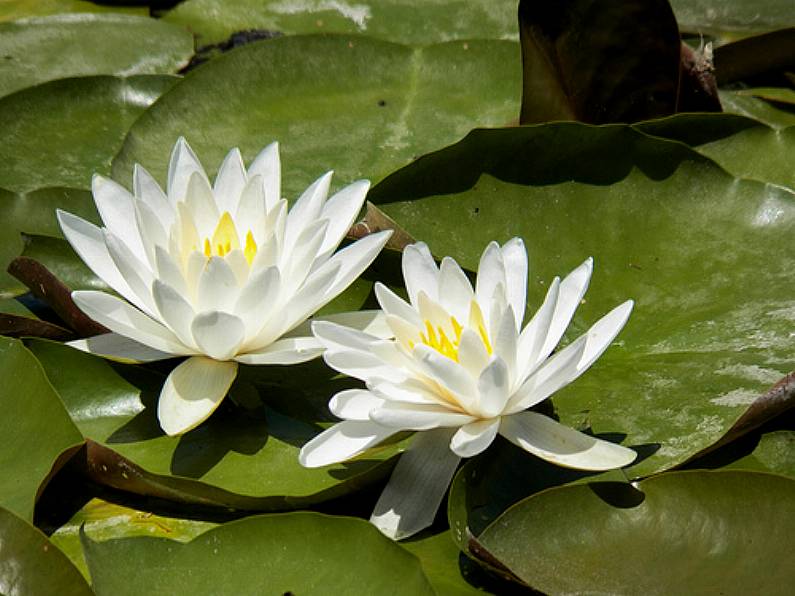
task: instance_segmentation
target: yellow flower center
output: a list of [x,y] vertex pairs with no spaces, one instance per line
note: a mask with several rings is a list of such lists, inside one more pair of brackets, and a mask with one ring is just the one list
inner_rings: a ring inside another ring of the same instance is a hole
[[[459,350],[463,327],[454,316],[450,316],[450,321],[452,328],[452,334],[448,334],[442,326],[434,326],[428,319],[424,319],[425,331],[420,333],[420,341],[445,356],[457,362],[459,361]],[[477,302],[473,301],[470,307],[470,327],[477,332],[488,354],[492,355],[493,351],[486,329],[482,313]],[[413,348],[414,344],[409,347]]]
[[[240,243],[237,229],[229,212],[224,212],[219,221],[211,238],[205,238],[203,245],[203,252],[208,259],[213,256],[223,257],[232,251],[240,248]],[[251,265],[257,252],[257,246],[252,233],[249,229],[246,235],[243,253],[249,265]]]

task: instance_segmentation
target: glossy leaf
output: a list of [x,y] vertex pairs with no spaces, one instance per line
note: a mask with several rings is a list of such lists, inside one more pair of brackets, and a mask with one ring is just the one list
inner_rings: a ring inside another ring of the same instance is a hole
[[196,33],[201,43],[221,41],[234,32],[253,28],[278,31],[288,35],[315,33],[356,33],[397,42],[425,44],[456,39],[516,39],[516,0],[437,0],[430,2],[419,0],[358,0],[354,3],[342,2],[293,2],[281,0],[185,0],[166,15],[164,20],[186,26]]
[[[57,394],[53,389],[40,365],[29,351],[19,341],[0,337],[0,376],[3,380],[0,390],[0,408],[4,414],[0,418],[0,433],[3,438],[0,448],[0,469],[4,470],[0,478],[0,505],[28,521],[32,521],[35,501],[39,491],[50,475],[82,442],[83,437],[72,422]],[[0,583],[0,591],[4,592],[4,584]]]
[[125,78],[103,76],[58,80],[26,89],[0,99],[0,159],[3,165],[0,175],[0,186],[13,191],[24,192],[43,187],[59,186],[90,189],[93,173],[108,175],[112,158],[120,148],[127,131],[137,117],[176,81],[178,77],[149,75]]
[[789,564],[789,547],[795,527],[795,480],[773,475],[745,472],[671,472],[641,481],[636,488],[626,483],[596,483],[552,489],[531,497],[510,508],[477,538],[484,549],[529,585],[546,593],[641,593],[645,594],[702,593],[784,593],[795,578],[795,568]]
[[725,112],[743,115],[760,121],[776,129],[787,128],[795,125],[795,114],[760,98],[749,96],[743,93],[728,91],[721,91],[720,98]]
[[752,181],[738,180],[683,145],[650,137],[625,126],[590,127],[572,122],[511,129],[476,130],[459,143],[421,159],[384,180],[372,191],[370,199],[415,237],[426,239],[435,255],[452,255],[468,268],[475,269],[482,247],[492,240],[504,242],[516,234],[525,240],[530,258],[529,309],[537,308],[552,277],[565,274],[591,255],[595,257],[595,275],[566,337],[573,339],[614,306],[631,297],[636,301],[632,316],[615,343],[585,375],[553,397],[562,421],[573,427],[591,427],[595,433],[618,433],[625,445],[659,447],[654,454],[630,467],[630,475],[645,475],[675,465],[717,440],[740,416],[753,400],[795,367],[791,345],[794,300],[788,282],[795,271],[789,237],[795,227],[795,201],[790,191]]
[[[105,360],[56,343],[33,339],[29,344],[83,435],[100,445],[88,444],[88,472],[98,482],[136,493],[202,505],[259,510],[280,510],[306,506],[351,492],[388,474],[399,447],[394,444],[370,452],[355,461],[319,469],[304,469],[297,460],[300,447],[321,429],[316,421],[332,419],[325,406],[337,386],[345,381],[330,382],[333,373],[318,361],[301,367],[255,367],[241,370],[241,379],[216,413],[200,427],[180,437],[165,436],[156,419],[156,403],[166,374],[174,361],[153,369],[126,365],[112,366]],[[261,399],[277,408],[264,407]],[[299,420],[279,411],[299,415]]]
[[453,540],[449,530],[435,534],[429,535],[422,535],[409,541],[401,542],[401,546],[419,558],[424,572],[426,576],[438,595],[463,596],[483,593],[465,580],[459,567],[460,553]]
[[423,573],[419,561],[364,520],[305,513],[255,516],[229,523],[208,531],[186,544],[158,538],[132,538],[96,542],[89,531],[83,541],[94,589],[98,595],[201,593],[238,594],[259,590],[280,594],[360,593],[363,589],[372,594],[435,594]]
[[518,110],[519,78],[518,49],[515,43],[503,41],[454,42],[415,48],[364,38],[344,36],[296,36],[258,42],[238,49],[208,63],[179,82],[135,123],[113,165],[114,179],[129,185],[134,162],[138,162],[163,183],[171,149],[177,137],[184,134],[210,173],[218,167],[231,146],[239,146],[247,164],[269,141],[280,141],[283,195],[291,200],[327,169],[335,168],[334,184],[339,185],[364,177],[374,181],[425,152],[458,139],[475,125],[501,125],[514,118]]
[[793,26],[792,4],[787,0],[757,0],[750,2],[743,0],[670,0],[680,28],[683,32],[716,36],[721,40],[737,39],[763,32]]
[[4,0],[0,7],[0,22],[32,17],[45,16],[53,14],[72,13],[107,12],[107,11],[148,16],[148,11],[144,8],[139,8],[127,6],[105,6],[84,0]]
[[186,63],[193,52],[192,36],[184,29],[149,18],[106,13],[102,14],[64,14],[0,23],[0,96],[7,95],[20,89],[58,78],[106,74],[124,75],[173,73]]
[[7,509],[0,508],[0,587],[0,593],[11,595],[22,594],[58,594],[64,596],[93,596],[92,592],[85,580],[63,553],[50,542],[44,534],[24,520],[19,518]]

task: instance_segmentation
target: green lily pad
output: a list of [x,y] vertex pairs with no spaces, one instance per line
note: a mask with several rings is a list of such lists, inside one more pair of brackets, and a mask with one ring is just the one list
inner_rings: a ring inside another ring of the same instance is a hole
[[0,508],[0,574],[0,592],[4,594],[57,594],[65,596],[93,596],[92,592],[85,580],[65,555],[48,540],[46,536],[27,522],[6,509]]
[[641,481],[636,488],[626,483],[595,483],[551,489],[531,497],[510,508],[478,537],[478,542],[487,552],[527,584],[546,593],[633,593],[652,594],[747,593],[784,594],[795,579],[795,568],[790,563],[789,547],[795,527],[795,480],[769,474],[729,471],[713,472],[693,471],[667,473]]
[[[4,413],[0,421],[0,433],[4,437],[0,449],[0,463],[3,473],[0,477],[0,506],[31,522],[35,503],[39,491],[50,475],[83,441],[83,437],[73,423],[41,367],[33,356],[19,341],[0,336],[0,378],[4,379],[0,393],[0,407]],[[0,579],[0,592],[6,593],[5,585]],[[0,540],[1,546],[6,540]]]
[[691,33],[716,36],[719,41],[738,39],[764,32],[793,26],[792,4],[787,0],[756,0],[749,2],[742,0],[670,0],[671,5],[674,11],[681,30]]
[[253,590],[276,594],[360,593],[410,595],[434,594],[418,560],[399,546],[383,536],[368,522],[353,518],[332,517],[310,513],[255,516],[228,523],[204,533],[186,544],[159,538],[131,538],[94,542],[89,531],[83,542],[95,592],[99,595],[201,593],[230,594],[249,593]]
[[4,165],[0,177],[0,186],[12,191],[24,192],[38,188],[59,186],[90,189],[92,173],[109,174],[111,160],[121,146],[128,129],[139,115],[176,81],[178,77],[146,75],[127,78],[104,76],[58,80],[26,89],[0,99],[0,159]]
[[144,16],[148,16],[148,10],[143,7],[117,6],[106,6],[83,0],[4,0],[0,6],[0,22],[8,21],[30,17],[37,17],[55,14],[70,13],[115,12]]
[[64,14],[19,20],[0,24],[0,96],[53,79],[104,74],[110,75],[163,74],[175,72],[188,61],[193,52],[192,36],[183,28],[149,18],[108,13],[100,14]]
[[170,152],[178,136],[185,135],[208,171],[218,167],[230,147],[239,147],[247,164],[271,140],[281,141],[283,195],[293,199],[326,170],[334,168],[337,186],[363,177],[376,180],[424,153],[458,139],[476,124],[488,126],[504,124],[517,116],[521,83],[518,44],[505,41],[454,42],[415,48],[362,37],[318,36],[287,37],[253,43],[233,51],[190,73],[141,116],[131,129],[123,147],[113,164],[113,178],[128,186],[136,161],[163,182]]
[[658,450],[629,469],[632,475],[644,475],[669,468],[717,441],[735,422],[753,400],[795,367],[792,349],[795,305],[789,283],[795,270],[789,238],[795,226],[795,198],[783,188],[735,178],[684,145],[654,138],[622,125],[594,127],[572,122],[509,129],[477,130],[457,144],[423,158],[390,176],[373,189],[370,199],[413,236],[427,241],[435,255],[451,255],[473,270],[489,240],[506,241],[514,235],[524,238],[530,257],[529,310],[537,308],[552,277],[567,273],[589,256],[595,256],[595,272],[588,292],[570,327],[568,337],[579,335],[610,309],[630,297],[636,301],[634,312],[617,341],[588,373],[553,397],[562,421],[570,426],[592,428],[593,432],[626,435],[623,444]]
[[[225,401],[206,423],[179,438],[164,435],[156,419],[156,402],[170,363],[154,368],[124,365],[111,366],[107,361],[54,342],[31,340],[29,346],[42,364],[53,386],[58,390],[73,420],[88,442],[88,473],[98,482],[132,492],[200,505],[253,510],[283,510],[306,506],[346,494],[388,475],[400,445],[392,443],[350,462],[321,469],[304,469],[297,460],[300,447],[320,430],[317,420],[332,419],[324,404],[344,381],[331,382],[334,373],[317,361],[300,367],[248,367],[241,369],[240,378]],[[262,388],[262,400],[276,408],[283,402],[301,413],[303,419],[294,418],[262,404],[257,387]]]
[[163,20],[186,26],[197,35],[200,43],[219,42],[237,31],[255,28],[277,31],[287,34],[332,33],[357,33],[397,42],[425,44],[456,39],[480,38],[485,39],[518,39],[515,0],[437,0],[430,2],[419,0],[358,0],[354,3],[319,1],[301,2],[278,0],[186,0],[167,14]]
[[95,498],[90,501],[82,508],[66,523],[57,529],[50,537],[51,543],[61,550],[86,578],[90,578],[80,539],[80,530],[81,526],[94,540],[107,541],[105,540],[143,536],[162,538],[182,542],[187,542],[204,532],[219,525],[213,522],[161,516]]
[[[47,188],[25,193],[15,193],[0,189],[0,207],[2,211],[4,224],[0,233],[0,297],[10,298],[26,292],[28,288],[5,271],[10,262],[24,251],[34,253],[29,255],[45,261],[49,256],[53,262],[61,263],[60,268],[53,263],[52,268],[68,285],[76,288],[86,286],[89,274],[91,280],[98,281],[79,260],[64,240],[59,240],[62,236],[56,217],[56,208],[63,208],[93,222],[99,221],[90,191],[62,188]],[[72,285],[78,276],[68,272],[82,269],[80,277],[86,281]],[[30,235],[27,241],[23,234]]]
[[782,87],[756,87],[735,91],[739,95],[747,95],[785,104],[795,106],[795,90]]
[[437,534],[425,535],[401,543],[401,546],[418,557],[426,576],[437,594],[448,596],[461,596],[483,594],[483,592],[470,584],[464,578],[459,568],[460,553],[448,530]]
[[746,116],[760,121],[776,129],[787,128],[795,125],[795,113],[780,108],[763,99],[734,91],[720,91],[720,99],[725,112]]

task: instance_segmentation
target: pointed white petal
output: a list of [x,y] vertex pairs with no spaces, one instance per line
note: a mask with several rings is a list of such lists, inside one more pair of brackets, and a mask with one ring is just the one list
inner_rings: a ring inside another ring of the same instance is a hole
[[95,174],[92,180],[92,192],[97,209],[106,228],[123,241],[137,258],[143,261],[147,259],[136,223],[135,209],[133,204],[134,198],[128,191],[113,180]]
[[370,416],[371,420],[385,426],[403,430],[423,431],[443,427],[458,427],[476,420],[473,416],[452,410],[445,406],[420,404],[404,402],[386,401],[382,406],[371,411]]
[[441,262],[439,276],[439,291],[438,295],[440,304],[460,322],[466,321],[469,314],[470,304],[475,295],[470,282],[457,262],[449,257],[444,257]]
[[612,342],[625,325],[633,309],[634,301],[628,300],[612,310],[598,321],[584,334],[587,338],[585,349],[577,367],[580,374],[586,370],[596,361]]
[[554,350],[569,324],[587,289],[593,268],[593,259],[589,258],[573,271],[561,282],[556,306],[549,329],[540,353],[540,358],[545,358]]
[[280,273],[278,267],[272,266],[259,272],[251,277],[241,291],[234,308],[234,313],[244,321],[250,335],[258,333],[267,319],[274,315],[274,306],[278,300],[281,283]]
[[173,358],[174,354],[157,350],[116,333],[105,334],[68,342],[67,345],[85,352],[91,353],[115,360],[127,362],[150,362]]
[[402,455],[376,505],[370,520],[382,533],[396,541],[415,534],[431,525],[460,460],[459,456],[450,451],[449,446],[451,432],[447,430],[437,430],[417,434],[408,450]]
[[132,291],[131,295],[125,296],[137,307],[153,318],[157,318],[154,303],[151,292],[151,288],[154,278],[149,267],[138,259],[120,239],[105,229],[104,234],[105,244],[114,263]]
[[450,444],[450,449],[455,453],[461,457],[472,457],[480,453],[490,446],[496,436],[500,426],[500,417],[476,421],[459,428],[452,438]]
[[315,222],[319,217],[328,193],[333,172],[327,172],[308,187],[297,200],[288,213],[285,243],[285,248],[289,253],[297,246],[297,242],[306,227]]
[[155,266],[158,279],[175,289],[180,295],[189,296],[189,290],[180,268],[178,264],[165,248],[159,246],[155,248]]
[[471,376],[476,377],[480,376],[482,370],[489,363],[489,355],[480,335],[468,327],[463,329],[458,349],[458,358],[459,362],[467,371]]
[[285,338],[277,340],[261,350],[248,352],[234,357],[237,361],[245,364],[272,365],[281,365],[296,364],[309,361],[321,355],[324,349],[315,337],[296,337],[294,338]]
[[386,286],[380,282],[376,282],[374,285],[375,294],[379,304],[385,313],[397,316],[417,328],[421,328],[423,324],[422,320],[415,308],[398,296]]
[[407,291],[411,304],[416,307],[419,292],[423,291],[433,300],[438,299],[438,283],[439,271],[427,245],[423,242],[419,242],[412,245],[406,246],[403,252],[402,263],[402,271]]
[[261,176],[267,206],[269,210],[281,199],[281,175],[279,151],[279,147],[277,142],[273,142],[264,148],[258,155],[252,163],[248,173],[250,179],[256,176]]
[[361,209],[371,183],[367,180],[359,180],[343,188],[328,199],[322,209],[320,217],[327,218],[330,222],[324,241],[319,251],[319,255],[328,255],[336,249],[354,222]]
[[194,356],[177,366],[168,376],[161,392],[158,404],[158,419],[163,430],[170,436],[181,434],[194,428],[209,417],[218,406],[229,390],[236,376],[238,365],[234,362],[220,362],[200,356]]
[[516,321],[516,328],[521,330],[521,324],[524,317],[526,305],[528,270],[528,262],[527,253],[522,239],[517,237],[508,241],[501,249],[505,268],[506,280],[506,295],[508,303],[512,306]]
[[412,351],[414,344],[422,341],[420,331],[414,326],[410,324],[400,317],[393,315],[386,316],[387,323],[395,338],[406,351]]
[[303,446],[299,455],[299,462],[305,467],[314,468],[329,465],[350,459],[383,441],[398,431],[394,429],[383,427],[370,421],[346,420],[331,427],[315,437]]
[[508,368],[504,361],[499,356],[493,356],[478,378],[478,391],[479,395],[478,408],[482,417],[491,418],[502,413],[510,396],[510,380]]
[[299,237],[293,250],[283,255],[283,262],[280,268],[285,272],[284,279],[284,291],[288,294],[292,294],[306,279],[314,262],[324,238],[329,222],[325,219],[320,219],[307,225]]
[[329,403],[329,410],[336,416],[343,419],[366,421],[370,420],[369,415],[372,410],[384,404],[384,400],[376,396],[369,391],[358,389],[352,389],[339,392],[333,396]]
[[196,311],[217,310],[232,311],[240,293],[237,282],[237,278],[229,265],[223,257],[213,257],[207,260],[199,277]]
[[192,174],[196,172],[209,184],[204,170],[195,154],[183,137],[180,137],[175,145],[171,155],[169,166],[167,184],[167,194],[172,204],[185,200],[188,186],[188,182]]
[[240,200],[235,211],[229,213],[234,214],[234,220],[241,236],[240,240],[241,244],[245,245],[245,236],[250,229],[254,235],[255,224],[265,218],[267,214],[262,176],[255,176],[249,180],[241,193]]
[[337,351],[342,350],[354,350],[369,353],[373,343],[380,340],[379,338],[363,332],[338,324],[326,321],[314,320],[311,325],[312,332],[322,345],[328,349]]
[[364,381],[373,378],[381,379],[396,383],[404,381],[407,377],[406,372],[384,363],[382,359],[371,353],[352,350],[327,350],[323,355],[324,360],[328,366],[339,372]]
[[197,347],[191,331],[191,326],[195,313],[193,309],[183,296],[178,293],[175,289],[159,280],[155,280],[153,284],[153,290],[154,301],[162,321],[173,331],[183,344],[193,349]]
[[220,212],[236,213],[242,192],[247,182],[247,175],[239,149],[234,147],[228,153],[218,171],[213,189]]
[[535,412],[522,412],[511,416],[503,417],[499,432],[508,440],[536,456],[557,465],[577,469],[598,471],[619,468],[630,464],[636,457],[636,453],[631,449],[584,434],[560,424],[548,417]]
[[477,403],[477,389],[474,379],[460,364],[440,354],[435,350],[423,344],[417,344],[412,353],[413,357],[425,375],[449,391],[466,411],[474,411]]
[[165,194],[158,183],[154,179],[141,165],[135,163],[133,171],[133,185],[134,195],[148,205],[154,213],[156,213],[164,228],[168,230],[173,223],[176,215],[174,208],[168,200]]
[[72,293],[72,297],[76,305],[91,318],[113,331],[160,351],[180,355],[190,353],[190,350],[183,346],[172,332],[160,323],[153,320],[126,302],[107,293],[95,291],[77,291]]
[[[205,239],[211,239],[218,224],[221,215],[212,190],[205,176],[195,171],[189,179],[184,203],[191,215],[201,243]],[[197,250],[203,250],[200,244]]]
[[516,321],[512,306],[509,305],[502,314],[501,319],[493,336],[493,350],[495,355],[500,357],[507,366],[508,379],[512,385],[516,379],[517,365],[517,352],[518,334],[516,326]]
[[387,322],[383,312],[379,310],[363,310],[340,313],[336,313],[315,317],[313,321],[325,321],[334,323],[360,331],[380,339],[388,339],[394,336]]
[[560,280],[557,276],[552,281],[542,304],[526,327],[522,331],[520,335],[517,350],[517,361],[518,377],[525,378],[533,371],[542,360],[540,354],[549,329],[558,299]]
[[396,384],[382,381],[378,381],[368,385],[368,389],[378,397],[390,401],[407,403],[412,404],[435,405],[442,405],[446,406],[447,404],[441,397],[431,391],[427,385],[418,379],[408,378],[404,381]]
[[488,328],[491,320],[491,308],[495,290],[499,284],[505,289],[506,283],[505,265],[500,247],[496,242],[492,241],[486,248],[481,257],[477,274],[475,293],[479,304],[483,310],[483,314]]
[[191,329],[194,340],[201,351],[212,358],[218,360],[228,360],[236,354],[245,337],[245,328],[240,318],[224,312],[212,311],[207,311],[199,314],[192,320]]
[[141,241],[146,253],[148,264],[153,268],[155,264],[155,248],[158,246],[168,246],[169,240],[166,232],[161,222],[159,215],[147,204],[140,200],[136,199],[134,203],[136,223],[141,236]]

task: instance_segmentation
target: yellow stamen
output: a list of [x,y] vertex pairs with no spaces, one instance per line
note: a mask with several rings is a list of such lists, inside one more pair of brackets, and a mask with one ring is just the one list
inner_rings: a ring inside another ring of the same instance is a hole
[[244,255],[250,267],[256,255],[257,251],[257,245],[254,239],[252,232],[249,230],[246,236],[245,241]]
[[490,343],[487,331],[486,332],[485,323],[482,312],[477,302],[473,300],[470,305],[470,319],[469,323],[471,328],[476,329],[489,355],[493,354],[493,349]]
[[[420,334],[420,339],[422,343],[434,349],[441,354],[455,361],[458,361],[458,353],[463,327],[452,315],[450,318],[454,334],[454,339],[450,338],[444,328],[440,326],[434,327],[428,319],[424,320],[426,332]],[[413,349],[414,343],[410,341],[410,348]]]

